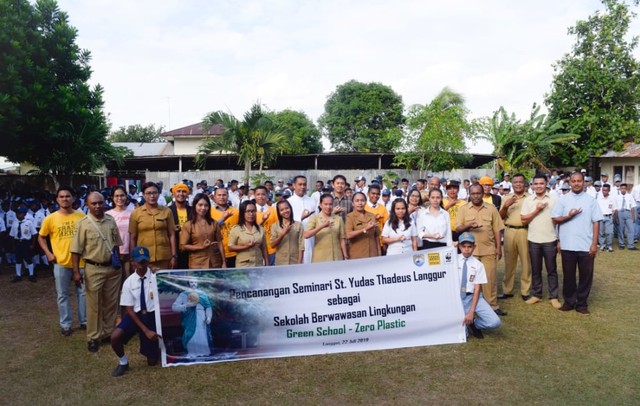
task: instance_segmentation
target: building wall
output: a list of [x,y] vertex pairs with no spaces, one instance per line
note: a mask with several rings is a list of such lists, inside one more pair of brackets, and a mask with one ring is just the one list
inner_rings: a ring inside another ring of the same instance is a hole
[[174,155],[193,155],[197,154],[199,148],[203,141],[203,138],[199,137],[200,138],[176,138],[174,142]]
[[640,183],[640,158],[600,158],[600,173],[608,173],[610,182],[613,182],[613,178],[615,174],[620,174],[622,177],[622,182],[631,185],[636,185]]

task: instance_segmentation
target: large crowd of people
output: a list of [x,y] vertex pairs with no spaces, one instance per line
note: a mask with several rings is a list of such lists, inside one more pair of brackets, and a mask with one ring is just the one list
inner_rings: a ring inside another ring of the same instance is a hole
[[[77,324],[87,333],[88,351],[98,351],[101,342],[110,337],[121,362],[114,374],[121,375],[127,369],[122,346],[135,331],[145,335],[149,364],[157,363],[157,353],[148,346],[156,337],[147,315],[149,303],[142,303],[147,269],[194,269],[256,267],[358,259],[450,246],[458,247],[462,277],[461,296],[466,313],[464,322],[473,336],[482,337],[482,330],[500,326],[499,316],[506,316],[499,303],[515,296],[516,268],[520,263],[520,297],[528,304],[543,302],[543,262],[546,269],[549,304],[560,310],[589,315],[588,299],[593,279],[594,258],[598,250],[613,252],[613,239],[616,235],[620,249],[634,250],[640,229],[638,216],[640,188],[623,183],[617,174],[611,184],[606,173],[596,183],[581,170],[568,174],[537,174],[529,181],[524,175],[504,173],[502,180],[471,175],[469,179],[442,179],[434,176],[411,183],[408,179],[395,179],[385,183],[380,175],[369,182],[361,175],[351,185],[343,174],[326,181],[318,180],[310,192],[307,177],[300,175],[286,181],[282,179],[253,187],[219,179],[210,187],[205,179],[195,184],[187,178],[166,190],[161,182],[145,182],[139,190],[135,182],[102,190],[84,185],[78,190],[61,186],[54,195],[43,192],[17,197],[8,191],[0,192],[0,261],[15,268],[14,284],[23,280],[23,264],[32,283],[37,281],[36,270],[53,268],[62,336],[72,335],[73,316],[69,288],[73,281],[77,303]],[[558,252],[562,259],[563,283],[561,304],[556,261]],[[505,254],[505,274],[499,290],[496,265]],[[128,306],[123,320],[117,305]],[[127,293],[121,293],[123,280]]]

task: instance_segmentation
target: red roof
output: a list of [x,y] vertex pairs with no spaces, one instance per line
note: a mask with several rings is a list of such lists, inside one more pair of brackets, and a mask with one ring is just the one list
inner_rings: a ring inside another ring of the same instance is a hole
[[202,123],[197,123],[188,126],[168,131],[162,134],[163,137],[181,137],[199,136],[214,135],[218,135],[222,134],[222,126],[218,124],[211,127],[209,133],[204,132],[202,127]]

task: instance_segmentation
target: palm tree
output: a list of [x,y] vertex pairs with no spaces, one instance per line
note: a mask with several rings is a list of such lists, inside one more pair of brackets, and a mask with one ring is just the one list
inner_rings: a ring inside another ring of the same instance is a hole
[[207,114],[204,118],[202,125],[203,129],[209,129],[215,125],[221,125],[223,129],[221,136],[207,137],[199,148],[196,158],[196,164],[203,169],[206,162],[206,157],[213,152],[223,153],[235,153],[238,157],[238,162],[244,165],[244,183],[249,184],[250,173],[252,164],[258,162],[262,171],[263,165],[267,164],[284,151],[285,136],[276,129],[272,122],[264,113],[260,104],[256,103],[244,114],[242,122],[231,114],[219,111]]

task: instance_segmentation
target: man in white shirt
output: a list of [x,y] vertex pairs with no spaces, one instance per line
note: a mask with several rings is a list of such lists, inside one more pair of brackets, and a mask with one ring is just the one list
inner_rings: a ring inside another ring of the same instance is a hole
[[[307,181],[306,177],[302,175],[298,175],[293,180],[294,193],[288,198],[288,200],[292,207],[294,220],[301,222],[305,231],[309,217],[316,212],[316,207],[313,199],[306,195],[307,187]],[[305,239],[305,250],[303,263],[311,263],[312,254],[314,243],[314,238]]]
[[619,189],[620,194],[614,197],[615,207],[615,214],[618,225],[618,242],[620,250],[625,248],[624,240],[626,235],[627,242],[626,246],[628,250],[638,250],[634,245],[634,230],[636,202],[631,195],[627,193],[627,183],[621,183]]
[[610,194],[610,184],[605,184],[602,188],[601,192],[596,200],[604,217],[600,222],[599,244],[601,251],[609,250],[608,251],[613,253],[613,215],[615,204],[613,197]]

